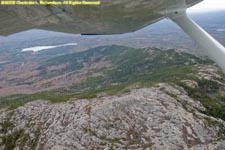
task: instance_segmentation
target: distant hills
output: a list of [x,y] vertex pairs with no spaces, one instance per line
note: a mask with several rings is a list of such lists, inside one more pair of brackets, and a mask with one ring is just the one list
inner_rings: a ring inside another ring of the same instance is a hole
[[[53,32],[41,30],[32,30],[15,34],[5,38],[0,37],[0,41],[1,45],[11,46],[15,44],[15,48],[24,48],[27,46],[50,45],[55,44],[55,45],[73,42],[78,42],[78,47],[73,50],[77,51],[84,50],[98,46],[115,44],[116,45],[121,45],[133,47],[137,48],[150,47],[175,48],[181,48],[193,51],[196,47],[195,43],[176,25],[171,21],[166,19],[159,22],[149,26],[141,30],[131,33],[119,35],[103,36],[84,36],[69,34]],[[225,11],[219,11],[221,12],[198,13],[193,13],[189,15],[206,30],[210,33],[223,44],[225,45],[225,41],[224,32],[218,32],[217,29],[225,28],[224,26],[225,22],[223,18],[225,18]]]
[[[193,55],[187,53],[179,52],[173,49],[164,51],[156,48],[148,48],[138,49],[122,46],[111,45],[113,46],[103,46],[90,49],[86,51],[67,54],[65,55],[53,56],[52,51],[50,50],[43,53],[35,53],[29,52],[17,54],[18,58],[12,62],[2,62],[1,66],[1,84],[0,95],[19,94],[26,94],[66,87],[70,87],[77,91],[83,90],[87,88],[96,88],[97,84],[100,87],[106,84],[108,85],[133,82],[132,83],[148,80],[152,82],[166,81],[173,80],[174,77],[179,78],[186,78],[186,74],[193,73],[196,67],[193,65],[208,64],[213,63],[207,60],[203,60]],[[60,47],[60,53],[67,47]]]
[[[213,66],[213,62],[207,59],[202,59],[178,49],[161,50],[157,48],[139,48],[139,49],[122,46],[111,45],[109,46],[102,46],[90,49],[86,51],[57,56],[49,59],[42,58],[42,61],[34,59],[26,62],[7,63],[7,62],[0,64],[1,69],[0,72],[1,76],[0,87],[0,107],[13,106],[13,107],[38,99],[43,99],[50,100],[55,102],[66,101],[72,98],[90,98],[95,97],[104,93],[109,95],[127,91],[127,87],[150,87],[161,82],[177,84],[189,90],[190,94],[197,94],[182,83],[182,81],[191,81],[196,82],[204,89],[194,89],[205,95],[211,94],[209,95],[220,101],[224,98],[223,94],[224,90],[223,85],[225,84],[224,75],[220,70]],[[211,75],[205,79],[204,72]],[[43,55],[37,55],[37,57],[43,57]],[[210,67],[215,69],[210,71]],[[209,93],[204,90],[209,91]]]
[[[225,127],[225,76],[209,59],[201,59],[180,49],[174,49],[162,50],[158,48],[136,48],[114,45],[109,45],[92,48],[85,51],[56,56],[51,55],[48,51],[37,53],[22,53],[16,55],[24,55],[24,58],[36,56],[42,60],[34,59],[18,60],[14,63],[3,62],[0,66],[0,86],[0,139],[0,146],[7,149],[21,148],[36,149],[49,149],[53,147],[57,149],[100,149],[109,148],[122,149],[151,148],[193,149],[216,149],[224,147]],[[48,54],[46,59],[44,54]]]

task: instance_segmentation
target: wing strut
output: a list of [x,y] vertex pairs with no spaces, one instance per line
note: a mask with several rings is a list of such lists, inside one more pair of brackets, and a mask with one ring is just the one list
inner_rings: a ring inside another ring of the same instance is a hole
[[206,54],[210,58],[218,64],[223,70],[225,73],[225,48],[217,41],[192,20],[187,16],[186,11],[183,11],[179,12],[174,12],[174,14],[170,13],[169,18],[172,20],[182,28],[192,39],[196,41],[199,46]]

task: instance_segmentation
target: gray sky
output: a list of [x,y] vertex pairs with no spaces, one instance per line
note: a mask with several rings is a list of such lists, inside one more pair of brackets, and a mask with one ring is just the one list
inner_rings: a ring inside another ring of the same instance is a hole
[[190,7],[188,11],[192,12],[196,12],[197,10],[197,12],[206,11],[221,10],[225,10],[225,0],[204,0],[204,1],[196,5],[191,8]]

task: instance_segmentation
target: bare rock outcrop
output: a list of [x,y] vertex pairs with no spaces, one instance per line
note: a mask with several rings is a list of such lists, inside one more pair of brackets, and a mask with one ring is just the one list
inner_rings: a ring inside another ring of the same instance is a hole
[[[67,149],[71,150],[76,149],[80,150],[85,149],[142,149],[165,150],[186,150],[191,149],[195,150],[212,149],[224,149],[225,144],[224,136],[218,126],[225,126],[225,122],[201,113],[205,108],[198,102],[192,100],[182,88],[164,83],[161,83],[151,88],[135,89],[128,93],[118,96],[103,97],[87,100],[73,100],[61,103],[52,103],[42,100],[38,100],[27,104],[14,110],[3,111],[0,116],[1,132],[1,143],[9,136],[17,134],[13,141],[15,149],[29,149],[60,150]],[[1,149],[5,148],[8,144],[1,144]],[[208,122],[214,122],[213,126]]]

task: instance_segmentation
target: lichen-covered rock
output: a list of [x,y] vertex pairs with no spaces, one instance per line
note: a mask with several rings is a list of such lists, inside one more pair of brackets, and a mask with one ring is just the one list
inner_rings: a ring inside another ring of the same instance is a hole
[[[193,101],[182,88],[164,83],[161,83],[151,88],[135,89],[125,95],[98,98],[87,100],[73,100],[62,103],[51,103],[46,101],[40,100],[28,103],[26,105],[10,111],[2,112],[0,116],[1,130],[1,139],[3,140],[10,137],[14,137],[10,144],[14,144],[14,148],[23,147],[23,149],[39,149],[50,150],[77,149],[81,150],[92,149],[130,149],[177,150],[186,150],[191,149],[195,150],[212,149],[223,149],[225,146],[225,141],[222,140],[224,136],[217,125],[225,126],[224,121],[207,116],[198,111],[206,109],[198,102]],[[6,143],[2,142],[0,149],[3,149],[8,146]],[[216,124],[213,126],[209,126],[207,121],[211,120]]]

